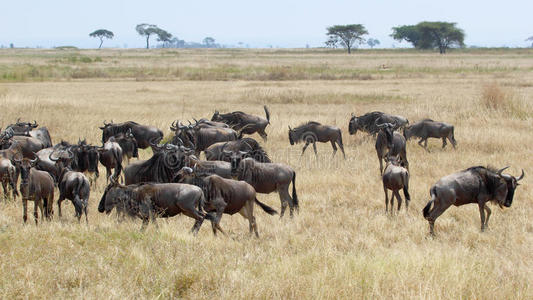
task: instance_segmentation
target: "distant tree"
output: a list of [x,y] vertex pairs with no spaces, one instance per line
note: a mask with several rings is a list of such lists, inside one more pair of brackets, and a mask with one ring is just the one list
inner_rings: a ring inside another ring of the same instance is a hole
[[530,37],[525,40],[528,41],[532,41],[531,47],[533,48],[533,36]]
[[421,39],[421,34],[418,27],[415,25],[403,25],[405,26],[392,27],[393,32],[390,36],[394,39],[400,42],[404,40],[407,42],[412,44],[414,48],[419,48],[419,44]]
[[337,36],[330,36],[328,40],[325,43],[326,47],[335,49],[336,47],[337,49],[338,42],[339,40]]
[[367,40],[367,44],[372,48],[375,46],[380,45],[380,41],[376,39],[370,38]]
[[100,44],[98,48],[99,49],[100,49],[103,43],[103,39],[105,38],[109,39],[113,39],[114,35],[113,32],[110,31],[105,29],[99,29],[89,34],[90,37],[96,37],[100,39]]
[[337,38],[338,43],[339,43],[348,50],[348,53],[351,53],[351,50],[357,41],[359,43],[365,42],[362,36],[368,34],[368,32],[363,25],[359,24],[350,24],[348,25],[335,25],[327,28],[327,34],[329,38],[328,42]]
[[207,37],[205,38],[204,38],[202,42],[205,46],[205,47],[210,48],[215,47],[216,43],[215,45],[215,39],[211,37]]
[[151,35],[156,35],[158,36],[157,40],[163,42],[167,42],[171,40],[172,36],[170,33],[158,27],[157,25],[143,23],[136,26],[136,30],[140,36],[146,36],[146,48],[149,49],[149,39]]
[[404,40],[412,44],[415,48],[422,49],[433,49],[438,48],[440,53],[443,54],[451,47],[464,47],[464,39],[465,35],[462,29],[456,28],[456,23],[444,22],[421,22],[416,25],[407,25],[392,28],[393,32],[391,35],[394,39],[400,41]]
[[456,23],[444,22],[422,22],[417,25],[421,33],[423,43],[424,45],[426,40],[430,44],[430,40],[433,46],[439,49],[440,54],[446,53],[446,50],[452,47],[465,47],[464,40],[465,35],[463,30],[456,27]]

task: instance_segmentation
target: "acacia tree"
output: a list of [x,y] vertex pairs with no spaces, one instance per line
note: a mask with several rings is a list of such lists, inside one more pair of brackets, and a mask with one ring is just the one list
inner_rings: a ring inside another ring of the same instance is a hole
[[350,53],[352,48],[356,42],[361,43],[365,40],[361,37],[369,33],[362,24],[350,24],[348,25],[335,25],[327,28],[327,34],[329,38],[326,43],[330,44],[335,41],[335,45],[338,42],[349,51],[347,52]]
[[211,48],[215,46],[215,39],[211,37],[207,37],[203,39],[203,43],[207,48]]
[[417,25],[421,33],[422,41],[432,41],[433,46],[439,49],[440,54],[444,54],[449,47],[464,47],[464,34],[463,30],[456,27],[456,23],[444,22],[422,22]]
[[103,38],[112,39],[114,36],[113,32],[110,31],[105,29],[99,29],[89,34],[90,37],[96,37],[100,39],[100,44],[98,48],[99,49],[100,49],[103,43]]
[[159,41],[166,42],[170,41],[172,37],[172,34],[158,27],[157,25],[143,23],[136,26],[136,30],[140,36],[146,36],[146,48],[149,49],[149,39],[151,35],[156,35],[158,36],[157,40]]
[[456,27],[456,23],[442,22],[421,22],[415,25],[407,25],[395,27],[392,28],[393,32],[391,35],[395,40],[400,41],[404,40],[410,43],[417,49],[433,49],[438,48],[440,53],[442,54],[446,53],[446,50],[452,47],[464,47],[464,34],[463,30]]

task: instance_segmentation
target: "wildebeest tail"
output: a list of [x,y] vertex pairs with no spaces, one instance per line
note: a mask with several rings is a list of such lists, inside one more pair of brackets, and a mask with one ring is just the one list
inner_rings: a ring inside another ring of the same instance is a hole
[[114,171],[114,175],[113,173],[114,178],[118,180],[119,177],[122,170],[122,160],[123,158],[121,154],[117,149],[114,148],[112,149],[113,155],[117,164],[117,166]]
[[270,114],[268,109],[266,105],[264,105],[265,115],[266,113],[266,118],[269,124],[270,124]]
[[265,212],[271,215],[274,215],[278,212],[269,206],[261,202],[256,198],[255,199],[255,203],[259,205]]
[[101,213],[103,213],[105,210],[105,200],[107,192],[107,190],[106,190],[103,195],[99,203],[98,207],[98,211]]
[[299,203],[296,191],[295,182],[296,176],[296,172],[294,172],[293,175],[292,182],[293,188],[292,195],[294,206],[298,211],[299,209]]
[[423,215],[426,220],[429,216],[430,211],[431,207],[435,200],[436,194],[436,189],[437,188],[433,187],[430,192],[431,195],[431,199],[424,208],[423,211]]
[[410,195],[408,191],[408,186],[404,185],[403,190],[404,195],[406,199],[406,200],[410,201],[411,199],[410,200]]

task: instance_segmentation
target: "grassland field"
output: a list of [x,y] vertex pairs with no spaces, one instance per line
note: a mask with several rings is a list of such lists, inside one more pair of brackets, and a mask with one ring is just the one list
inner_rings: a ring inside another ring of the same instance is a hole
[[[274,161],[288,164],[297,171],[296,187],[302,209],[293,219],[273,217],[255,208],[260,238],[249,236],[247,220],[238,215],[224,215],[220,225],[230,234],[214,237],[208,224],[204,224],[197,237],[188,234],[194,220],[184,216],[158,220],[159,228],[151,226],[141,233],[139,220],[118,223],[115,215],[99,214],[96,208],[106,185],[103,175],[91,191],[88,225],[76,221],[72,204],[63,204],[63,217],[34,226],[31,214],[27,225],[22,224],[22,200],[0,200],[0,299],[68,298],[103,299],[161,298],[216,299],[533,299],[533,173],[531,153],[533,116],[533,49],[483,49],[456,51],[446,54],[400,50],[359,50],[351,55],[338,51],[314,49],[278,50],[274,49],[118,50],[0,49],[0,124],[2,128],[18,119],[35,120],[50,130],[54,144],[62,140],[76,142],[81,139],[100,145],[103,120],[118,122],[131,120],[160,127],[168,137],[170,124],[176,119],[209,118],[216,109],[222,112],[240,110],[264,117],[263,105],[270,107],[271,123],[266,129],[270,139],[265,143],[256,135]],[[427,117],[454,124],[458,149],[440,148],[441,140],[429,140],[430,154],[412,140],[408,141],[407,152],[410,164],[410,208],[392,216],[385,213],[384,196],[373,139],[365,134],[348,135],[348,121],[352,112],[359,115],[376,110],[402,115],[413,122]],[[517,189],[512,207],[505,210],[491,204],[493,213],[487,230],[481,234],[478,206],[450,207],[436,222],[436,238],[428,238],[428,225],[420,212],[429,199],[429,189],[440,177],[475,165],[510,166],[509,172],[517,176],[523,168],[526,176]],[[341,127],[346,151],[346,161],[339,152],[332,160],[330,144],[319,144],[317,159],[310,149],[300,158],[302,144],[290,147],[287,129],[311,120]],[[277,194],[259,195],[260,200],[279,210],[280,202]],[[145,159],[151,156],[151,150],[142,150],[139,155]]]

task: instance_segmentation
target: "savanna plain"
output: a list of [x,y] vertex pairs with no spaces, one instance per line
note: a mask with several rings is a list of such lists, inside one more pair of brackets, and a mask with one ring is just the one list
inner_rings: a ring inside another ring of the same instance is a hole
[[[248,221],[238,215],[223,215],[221,225],[229,235],[214,237],[207,221],[196,237],[188,233],[194,221],[184,216],[158,220],[158,228],[152,225],[140,232],[140,220],[118,222],[115,215],[99,214],[96,209],[106,185],[103,175],[92,189],[89,204],[89,224],[77,222],[72,204],[64,204],[62,219],[55,215],[52,221],[34,224],[29,203],[29,223],[23,225],[21,200],[0,199],[0,297],[5,299],[28,298],[70,298],[129,299],[133,298],[290,299],[384,298],[401,299],[533,299],[533,173],[531,151],[533,143],[533,49],[462,50],[443,54],[402,50],[360,50],[349,56],[341,51],[224,49],[208,50],[154,50],[0,49],[0,126],[4,127],[20,118],[48,127],[54,144],[62,139],[74,143],[80,138],[100,146],[102,121],[132,121],[159,127],[170,137],[170,123],[210,117],[215,110],[225,112],[240,110],[264,117],[263,105],[269,106],[272,124],[267,127],[268,142],[258,139],[275,162],[283,162],[295,168],[300,211],[294,218],[271,216],[255,207],[260,238],[248,234]],[[408,141],[411,204],[394,215],[385,214],[384,196],[373,138],[363,133],[348,135],[348,123],[351,113],[359,115],[376,110],[405,116],[413,123],[426,117],[453,124],[458,147],[441,149],[441,140],[429,140],[429,154],[413,140]],[[429,188],[442,176],[476,165],[511,166],[508,171],[517,177],[523,168],[526,176],[516,191],[512,207],[503,210],[494,205],[488,229],[482,234],[477,204],[450,208],[436,221],[436,237],[428,237],[428,224],[420,212],[429,199]],[[288,129],[310,120],[341,127],[346,151],[346,161],[339,151],[333,159],[330,144],[319,144],[317,158],[310,147],[300,158],[302,144],[289,146]],[[280,203],[277,193],[257,197],[279,211]],[[151,157],[151,150],[141,150],[141,159]]]

